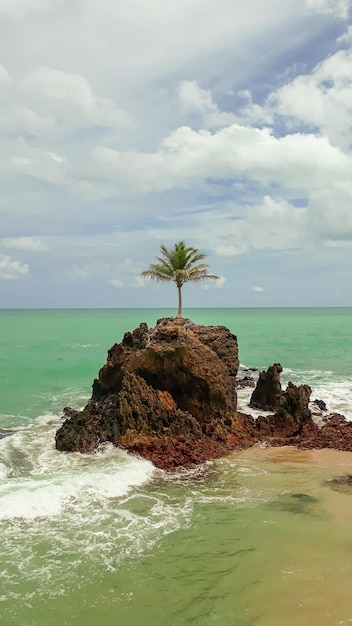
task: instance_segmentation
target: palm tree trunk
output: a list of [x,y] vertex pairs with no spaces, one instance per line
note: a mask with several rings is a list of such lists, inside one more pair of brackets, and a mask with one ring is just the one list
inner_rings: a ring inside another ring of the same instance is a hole
[[178,311],[177,318],[182,318],[182,294],[181,290],[182,288],[181,286],[177,286],[178,292]]

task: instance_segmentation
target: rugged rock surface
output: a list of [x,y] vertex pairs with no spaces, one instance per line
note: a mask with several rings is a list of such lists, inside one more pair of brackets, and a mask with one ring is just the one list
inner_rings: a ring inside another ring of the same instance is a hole
[[250,388],[254,388],[256,385],[254,379],[250,376],[246,375],[242,378],[237,380],[236,387],[238,389]]
[[265,371],[260,372],[257,383],[250,400],[250,406],[267,411],[275,411],[274,415],[266,416],[260,416],[257,421],[257,427],[260,439],[290,437],[294,437],[300,434],[303,425],[306,421],[311,419],[311,412],[309,408],[309,403],[311,392],[309,385],[302,385],[298,387],[291,382],[288,383],[287,389],[283,391],[281,386],[280,375],[283,370],[281,364],[275,363]]
[[180,466],[187,467],[225,455],[232,450],[248,447],[260,441],[275,445],[294,445],[304,448],[318,448],[327,447],[352,451],[352,424],[339,415],[327,416],[322,429],[314,422],[309,407],[311,388],[307,385],[296,386],[289,381],[286,391],[282,390],[280,381],[281,365],[277,363],[261,373],[251,399],[251,406],[276,413],[254,419],[237,411],[236,376],[239,367],[237,338],[224,326],[208,327],[197,325],[187,319],[159,319],[155,328],[148,329],[147,324],[142,324],[131,333],[126,333],[122,342],[113,346],[108,352],[107,360],[93,384],[93,395],[82,412],[68,407],[64,410],[65,420],[56,434],[56,448],[65,451],[92,452],[107,441],[149,459],[158,467],[170,471]]
[[[261,416],[257,419],[256,424],[259,440],[269,442],[272,446],[293,445],[305,449],[316,449],[329,448],[347,451],[352,451],[352,422],[346,420],[344,416],[337,414],[331,414],[324,417],[324,423],[321,428],[314,420],[309,405],[311,389],[308,385],[295,386],[292,382],[288,383],[286,391],[281,390],[280,375],[282,369],[280,364],[275,364],[268,368],[267,372],[262,372],[258,380],[257,387],[251,396],[256,398],[256,407],[265,410],[274,398],[277,409],[273,415]],[[321,400],[314,400],[312,404],[320,409],[320,413],[327,410],[325,402]],[[262,399],[263,405],[261,406],[258,398]]]
[[325,412],[327,411],[327,407],[325,402],[323,400],[315,399],[312,403],[317,411],[317,409],[321,412]]
[[210,327],[199,326],[186,319],[161,319],[153,330],[142,324],[131,333],[126,333],[121,343],[113,346],[108,353],[107,363],[100,370],[98,379],[93,382],[93,396],[81,413],[68,408],[64,411],[68,418],[56,434],[56,446],[58,450],[91,452],[104,442],[111,442],[152,460],[159,468],[172,469],[181,465],[186,467],[206,460],[224,455],[234,448],[252,445],[257,439],[255,424],[253,418],[237,413],[236,376],[239,367],[237,338],[224,326]]
[[298,387],[289,381],[286,391],[282,391],[278,401],[278,409],[274,415],[258,417],[257,426],[260,438],[266,440],[269,438],[288,438],[295,437],[301,434],[303,426],[307,422],[312,422],[311,413],[309,407],[309,403],[311,392],[309,385],[302,385]]
[[298,443],[299,447],[307,449],[316,448],[314,449],[330,448],[338,450],[348,451],[352,452],[352,422],[345,419],[345,417],[339,414],[333,414],[328,416],[324,425],[320,428],[315,424],[311,428],[309,424],[303,429],[301,441]]
[[259,373],[257,384],[250,400],[250,407],[257,408],[267,411],[274,411],[279,408],[281,399],[282,392],[280,379],[280,375],[283,370],[281,364],[276,363],[269,367],[267,371],[263,371]]

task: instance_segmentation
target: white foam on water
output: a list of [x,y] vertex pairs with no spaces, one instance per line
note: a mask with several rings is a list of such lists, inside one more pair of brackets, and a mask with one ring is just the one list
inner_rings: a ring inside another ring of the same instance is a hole
[[62,422],[58,416],[48,414],[35,419],[31,426],[13,428],[12,434],[0,440],[0,531],[2,539],[0,549],[0,565],[3,577],[2,600],[11,598],[31,602],[31,594],[53,597],[68,590],[72,584],[83,584],[94,575],[99,576],[103,571],[115,571],[122,561],[150,551],[163,536],[188,525],[192,516],[192,503],[168,497],[163,489],[153,489],[155,479],[163,484],[164,473],[157,469],[148,461],[129,454],[109,444],[94,454],[64,453],[57,451],[54,446],[55,432]]
[[306,383],[312,388],[311,401],[317,399],[322,400],[326,403],[327,409],[327,413],[340,413],[344,415],[347,420],[352,420],[352,378],[335,374],[333,372],[321,370],[300,371],[288,370],[284,369],[282,376],[283,384],[289,380],[298,385]]
[[322,399],[326,403],[328,412],[331,413],[342,413],[350,422],[352,419],[352,380],[346,382],[346,379],[338,380],[320,385],[318,384],[312,388],[312,399]]
[[5,464],[0,462],[0,483],[7,479],[9,473],[9,469],[8,468]]
[[87,348],[91,348],[96,347],[100,344],[96,343],[94,344],[88,343],[75,343],[71,344],[65,344],[65,347],[70,347],[74,349]]
[[60,422],[57,416],[47,415],[38,418],[32,426],[15,428],[13,434],[0,440],[0,456],[2,473],[7,479],[0,484],[0,496],[1,500],[0,519],[19,517],[30,519],[37,517],[50,517],[61,513],[65,504],[71,500],[84,498],[94,499],[115,498],[124,495],[133,487],[141,485],[150,479],[155,471],[153,465],[147,461],[138,459],[111,445],[92,455],[83,455],[79,453],[61,453],[54,448],[54,436]]

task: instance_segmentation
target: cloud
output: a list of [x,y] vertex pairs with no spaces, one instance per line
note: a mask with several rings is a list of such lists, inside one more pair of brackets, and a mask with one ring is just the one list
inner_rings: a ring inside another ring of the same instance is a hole
[[22,135],[28,135],[32,136],[50,132],[55,128],[55,121],[47,115],[40,115],[33,110],[24,106],[18,104],[14,104],[7,108],[0,109],[0,130],[9,132],[10,131],[21,136]]
[[135,275],[134,277],[133,275],[131,286],[138,289],[147,287],[149,283],[149,280],[141,276]]
[[56,185],[69,185],[71,164],[65,155],[58,155],[34,146],[28,141],[22,137],[12,141],[4,141],[0,146],[0,154],[2,158],[0,164],[0,178],[11,179],[31,178],[37,180]]
[[113,279],[109,281],[109,284],[113,286],[116,289],[120,289],[124,287],[124,286],[123,282],[119,279]]
[[23,264],[19,261],[15,260],[11,260],[9,256],[4,255],[0,255],[0,279],[7,280],[15,280],[29,273],[29,267],[27,264]]
[[90,171],[91,175],[96,175],[100,180],[115,181],[116,193],[134,193],[159,192],[177,187],[189,188],[209,178],[225,181],[246,175],[249,179],[266,184],[274,181],[291,188],[309,188],[322,185],[328,179],[348,179],[352,166],[352,156],[343,153],[338,147],[332,146],[326,138],[310,134],[299,133],[289,134],[283,137],[276,137],[270,129],[249,128],[238,124],[232,124],[213,133],[206,130],[195,131],[188,127],[180,127],[164,139],[158,151],[153,153],[119,152],[110,148],[99,147],[93,150]]
[[44,115],[50,114],[59,123],[73,124],[77,126],[89,126],[100,125],[112,128],[119,128],[133,125],[131,118],[127,112],[116,107],[112,99],[95,96],[88,81],[84,76],[66,72],[43,65],[28,73],[21,85],[26,102],[28,102],[36,109],[37,113]]
[[265,289],[263,287],[259,286],[253,286],[252,289],[252,291],[259,293],[261,293],[265,292]]
[[[349,216],[352,155],[351,35],[345,0],[267,0],[264,13],[262,0],[248,0],[245,5],[237,0],[181,0],[173,5],[155,0],[137,0],[132,5],[104,0],[81,2],[58,0],[0,0],[2,30],[0,80],[1,251],[19,250],[32,256],[27,281],[3,283],[4,298],[11,306],[61,306],[63,297],[73,306],[96,305],[96,282],[102,306],[116,306],[116,289],[123,289],[127,306],[158,306],[173,289],[145,289],[139,273],[156,254],[159,244],[183,240],[206,252],[211,270],[227,280],[209,281],[215,303],[231,307],[235,288],[238,305],[257,304],[257,296],[248,285],[267,284],[267,276],[272,277],[266,295],[268,305],[286,298],[283,287],[289,282],[306,303],[315,297],[310,272],[316,262],[316,277],[321,267],[336,266],[336,290],[346,294],[342,282],[349,259],[352,227]],[[206,306],[210,293],[199,288],[195,297],[189,289],[190,302]],[[45,245],[50,246],[50,254],[39,255]],[[8,263],[24,263],[2,256]],[[38,284],[46,287],[38,294]]]
[[[220,214],[218,219],[212,219],[208,234],[210,240],[208,245],[216,256],[225,259],[249,254],[255,251],[284,251],[304,248],[306,246],[307,218],[307,207],[297,207],[285,200],[265,195],[260,202],[250,205],[246,204],[240,205],[230,203],[226,205],[226,213]],[[198,230],[207,218],[200,215]],[[222,227],[226,218],[226,230]],[[236,219],[229,219],[233,215]]]
[[309,220],[308,224],[310,231],[315,237],[323,239],[329,239],[335,241],[341,241],[352,240],[352,182],[338,182],[334,185],[329,187],[324,186],[320,189],[315,190],[311,195],[309,203]]
[[[222,243],[214,242],[212,246],[215,254],[221,257],[232,257],[244,254],[249,250],[248,244],[241,242],[237,245],[230,243]],[[231,235],[227,237],[227,238],[231,238]]]
[[348,19],[349,9],[350,5],[349,0],[307,0],[308,8],[312,9],[320,13],[332,15],[338,18],[344,19]]
[[322,134],[329,138],[332,144],[338,145],[344,149],[349,147],[352,142],[352,110],[350,105],[352,96],[352,49],[340,50],[315,66],[310,73],[297,76],[268,97],[266,106],[283,118],[290,124],[299,122],[316,129]]
[[352,26],[350,25],[342,35],[337,38],[337,43],[342,44],[351,45],[352,43]]
[[214,280],[205,281],[201,284],[204,290],[209,290],[213,288],[218,289],[223,289],[227,279],[223,276],[220,276],[218,279]]
[[227,279],[223,276],[220,276],[214,283],[215,288],[220,289],[222,289],[223,288],[225,283]]
[[91,263],[83,264],[79,266],[77,265],[73,267],[70,273],[71,278],[75,280],[86,280],[93,277],[107,275],[110,271],[110,265],[107,263],[99,261]]
[[177,87],[177,93],[181,106],[185,112],[198,115],[206,128],[215,128],[228,125],[236,121],[236,117],[233,113],[221,112],[216,102],[214,102],[211,92],[201,88],[196,81],[181,81]]
[[42,252],[48,250],[48,246],[41,239],[34,237],[26,237],[22,236],[24,237],[4,238],[2,241],[4,246],[9,249],[15,249],[30,252]]
[[237,91],[237,97],[240,99],[238,116],[238,120],[247,125],[252,125],[271,126],[274,122],[274,111],[269,107],[262,106],[253,102],[253,95],[249,89]]

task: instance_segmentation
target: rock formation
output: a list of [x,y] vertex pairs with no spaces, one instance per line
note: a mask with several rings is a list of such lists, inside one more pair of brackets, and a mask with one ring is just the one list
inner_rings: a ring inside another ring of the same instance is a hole
[[[324,424],[320,428],[313,418],[309,405],[311,389],[308,385],[296,386],[290,381],[285,392],[281,388],[280,375],[282,368],[280,364],[274,364],[265,372],[261,372],[258,379],[257,386],[252,395],[250,404],[267,411],[269,406],[275,406],[276,412],[272,415],[261,416],[255,421],[259,440],[269,442],[271,446],[294,445],[303,449],[315,449],[330,448],[347,451],[352,451],[352,422],[346,420],[344,416],[337,414],[331,414],[324,417]],[[321,400],[315,400],[311,403],[322,411],[327,411],[325,402]]]
[[188,466],[226,454],[233,448],[250,446],[257,440],[254,421],[251,417],[237,413],[236,376],[239,367],[237,338],[224,326],[208,327],[193,324],[189,319],[160,319],[155,328],[149,330],[146,324],[142,324],[131,333],[126,333],[121,343],[113,346],[108,353],[107,363],[100,370],[98,379],[93,382],[93,396],[81,413],[68,408],[64,411],[68,418],[56,434],[56,446],[58,450],[91,452],[104,442],[110,442],[150,459],[160,468],[173,469],[178,466]]
[[274,411],[278,409],[280,405],[282,391],[281,387],[280,376],[283,370],[281,364],[276,363],[269,367],[267,371],[263,371],[259,373],[257,384],[250,400],[250,407],[257,408],[267,411]]
[[352,421],[347,421],[345,417],[339,414],[330,414],[325,420],[324,424],[320,429],[314,422],[312,426],[309,422],[302,430],[302,435],[301,439],[298,443],[299,447],[307,449],[316,449],[329,448],[352,452]]
[[299,436],[305,423],[308,421],[313,423],[309,406],[309,402],[311,391],[309,385],[302,385],[298,387],[289,381],[286,391],[282,391],[279,400],[279,405],[277,410],[274,415],[266,416],[260,416],[257,421],[257,428],[261,439],[267,440],[271,438],[277,439],[276,445],[282,443],[281,438],[290,438]]
[[121,343],[115,345],[109,350],[106,364],[100,369],[98,377],[94,382],[92,398],[81,412],[68,407],[64,411],[65,420],[56,434],[56,446],[58,450],[67,451],[92,452],[107,441],[149,459],[158,467],[170,471],[180,466],[189,467],[265,440],[271,445],[295,445],[305,448],[331,447],[343,450],[352,450],[352,423],[337,415],[324,418],[326,422],[321,429],[314,421],[309,406],[311,390],[308,385],[296,386],[289,381],[286,391],[282,390],[280,381],[281,365],[276,363],[260,374],[251,398],[251,406],[275,413],[254,419],[237,411],[236,378],[239,365],[237,339],[225,326],[199,326],[187,319],[165,319],[158,320],[155,328],[150,329],[143,323],[131,333],[126,333]]
[[254,379],[250,376],[246,375],[241,378],[242,379],[237,379],[236,388],[239,389],[250,388],[248,387],[253,388],[256,386]]

